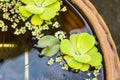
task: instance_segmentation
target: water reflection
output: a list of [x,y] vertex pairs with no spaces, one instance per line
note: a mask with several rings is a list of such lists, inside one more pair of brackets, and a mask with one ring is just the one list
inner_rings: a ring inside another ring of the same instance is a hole
[[[75,73],[68,71],[62,70],[60,65],[57,63],[53,64],[52,66],[48,66],[47,63],[48,59],[47,57],[39,58],[38,56],[39,52],[35,49],[32,49],[29,53],[29,63],[30,61],[29,66],[29,72],[30,70],[29,74],[30,80],[84,80],[88,78],[92,80],[93,76],[93,75],[92,71],[81,72],[81,70],[79,73]],[[102,76],[100,74],[98,77],[98,80],[102,80]],[[87,75],[88,72],[92,75],[90,76]],[[102,73],[102,70],[101,71]]]
[[[33,50],[32,48],[29,52],[29,61],[28,65],[25,65],[25,56],[24,54],[15,58],[11,59],[5,60],[3,64],[0,65],[0,80],[24,80],[25,74],[24,75],[25,71],[25,66],[28,66],[29,65],[28,69],[29,71],[29,80],[84,80],[88,78],[90,78],[92,80],[93,76],[93,75],[92,71],[88,71],[84,72],[75,73],[67,71],[61,69],[61,66],[57,63],[53,64],[52,66],[48,66],[47,64],[48,58],[46,57],[40,58],[38,57],[39,53],[39,51],[38,50],[33,48]],[[99,79],[97,80],[102,80],[101,77],[102,79],[102,75],[99,75]],[[90,76],[87,75],[88,72],[92,75]],[[101,72],[102,74],[102,69]]]
[[13,48],[18,46],[15,44],[0,44],[0,48],[4,47],[5,48]]
[[5,60],[4,63],[0,65],[0,74],[2,79],[0,79],[1,80],[24,80],[24,55],[22,55],[18,57],[13,59]]

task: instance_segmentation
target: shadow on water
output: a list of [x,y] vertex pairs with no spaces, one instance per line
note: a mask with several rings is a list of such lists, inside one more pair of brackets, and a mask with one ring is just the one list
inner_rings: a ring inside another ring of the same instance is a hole
[[[89,78],[92,80],[93,76],[93,72],[92,70],[90,71],[75,73],[68,71],[62,70],[60,65],[56,63],[54,65],[50,66],[47,65],[48,58],[46,57],[39,58],[40,51],[38,49],[34,48],[34,44],[36,43],[36,40],[33,39],[30,32],[28,31],[26,34],[17,36],[13,34],[13,30],[11,28],[9,31],[5,32],[0,32],[0,44],[2,44],[2,47],[0,47],[0,80],[24,80],[24,78],[25,66],[27,66],[29,65],[29,80],[86,80],[84,79]],[[65,31],[67,36],[69,37],[70,34],[77,33],[87,32],[91,34],[93,34],[88,23],[87,22],[78,10],[67,0],[65,0],[64,3],[67,7],[67,12],[63,13],[61,11],[60,16],[61,17],[57,17],[57,19],[60,24],[60,25],[59,29],[50,29],[50,31],[44,31],[45,34],[54,35],[55,32],[59,30]],[[28,65],[25,65],[25,55],[24,56],[25,50],[25,49],[29,49],[28,53],[29,55],[29,63]],[[12,48],[9,47],[7,48],[4,47],[4,44],[14,44],[18,45]],[[98,77],[98,80],[103,80],[103,69],[101,69],[100,74]],[[92,76],[88,76],[87,74],[88,72],[91,73]]]

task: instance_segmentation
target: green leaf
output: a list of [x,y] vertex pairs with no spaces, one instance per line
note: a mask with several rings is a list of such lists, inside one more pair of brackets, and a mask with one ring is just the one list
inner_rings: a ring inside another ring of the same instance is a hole
[[88,63],[91,59],[91,57],[90,56],[86,54],[81,54],[83,55],[77,55],[73,56],[76,61],[83,63]]
[[85,71],[89,70],[90,65],[88,64],[83,64],[81,68],[80,69],[81,71]]
[[29,4],[33,3],[33,0],[20,0],[21,2],[25,4]]
[[79,62],[78,62],[71,57],[69,56],[64,56],[64,58],[67,63],[71,68],[76,69],[81,69],[81,68],[83,64]]
[[86,54],[89,54],[87,55],[98,52],[98,50],[95,46],[91,48]]
[[37,0],[38,3],[41,4],[46,0]]
[[60,10],[60,2],[55,2],[57,3],[52,4],[46,7],[49,8],[50,8],[56,11],[56,12]]
[[62,53],[70,56],[74,56],[75,54],[74,50],[72,45],[68,39],[65,39],[61,41],[60,45],[60,49]]
[[26,6],[26,10],[31,13],[34,14],[39,14],[43,13],[44,9],[45,8],[39,7],[37,7],[37,6],[33,4],[30,4]]
[[48,8],[44,8],[44,12],[43,13],[39,15],[41,19],[45,20],[49,20],[55,17],[56,13],[53,9]]
[[10,2],[10,0],[0,0],[1,1]]
[[54,56],[59,50],[59,45],[53,45],[55,46],[51,46],[43,49],[40,55],[42,55],[50,57]]
[[102,61],[102,55],[98,52],[94,53],[92,53],[88,55],[92,58],[91,59],[89,63],[91,66],[97,66],[101,65]]
[[45,1],[43,0],[33,0],[34,2],[37,6],[42,5],[42,3]]
[[53,36],[49,35],[48,35],[46,36],[45,36],[40,39],[39,39],[38,43],[38,47],[43,48],[52,46],[56,44],[59,44],[59,40]]
[[43,7],[44,7],[52,4],[58,1],[56,0],[44,0],[43,5],[42,3]]
[[34,25],[41,25],[43,22],[42,18],[41,20],[39,16],[40,15],[33,15],[31,19],[31,23]]
[[97,66],[101,65],[102,59],[102,55],[99,53],[97,48],[95,47],[93,47],[93,48],[89,50],[86,54],[88,54],[91,58],[90,62],[88,63],[92,66]]
[[19,11],[24,17],[28,17],[27,18],[31,16],[32,14],[27,11],[25,7],[26,6],[21,6],[19,7]]
[[78,38],[77,43],[77,48],[80,53],[83,54],[90,50],[94,45],[95,44],[95,40],[94,37],[87,33],[81,33]]
[[77,41],[79,34],[73,34],[70,36],[70,40],[76,53],[76,54],[80,54],[79,53],[77,49]]

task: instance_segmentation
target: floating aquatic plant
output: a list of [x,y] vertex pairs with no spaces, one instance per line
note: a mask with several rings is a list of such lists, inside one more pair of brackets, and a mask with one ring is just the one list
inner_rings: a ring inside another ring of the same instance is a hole
[[49,20],[53,18],[57,15],[57,13],[60,9],[60,2],[57,0],[19,0],[25,4],[25,5],[19,7],[19,12],[25,17],[30,18],[28,17],[32,16],[31,19],[31,23],[34,25],[41,25],[42,24],[44,20]]
[[53,65],[54,63],[54,59],[52,58],[50,58],[48,62],[48,65]]
[[63,54],[65,55],[64,58],[67,63],[70,67],[75,69],[79,69],[83,71],[84,71],[88,70],[90,66],[97,67],[95,66],[100,66],[102,61],[102,57],[100,53],[99,53],[97,48],[95,46],[95,41],[94,37],[87,33],[83,33],[79,34],[73,34],[70,36],[70,40],[66,39],[62,40],[60,44],[60,49],[62,53]]
[[[29,31],[31,31],[32,36],[38,40],[39,39],[44,36],[44,32],[42,31],[46,30],[50,30],[52,26],[52,29],[59,28],[60,26],[59,22],[57,21],[55,16],[59,14],[59,12],[63,12],[68,9],[65,8],[65,6],[62,6],[63,8],[61,9],[60,10],[62,4],[63,5],[61,0],[0,0],[0,4],[1,16],[2,14],[1,19],[3,19],[4,24],[6,25],[2,27],[0,27],[0,29],[3,31],[7,31],[10,27],[14,29],[16,31],[12,32],[16,35],[19,35],[24,34]],[[10,24],[8,25],[5,20],[7,20]],[[65,10],[62,10],[63,9]]]
[[55,33],[55,37],[59,39],[60,40],[62,40],[66,38],[65,34],[66,33],[62,31],[58,31]]
[[47,35],[45,36],[40,39],[39,38],[38,45],[39,48],[44,48],[41,53],[40,55],[42,55],[50,57],[55,55],[59,50],[59,41],[56,37],[49,35]]
[[3,32],[8,30],[8,26],[6,25],[5,24],[1,19],[0,22],[0,27],[2,32]]

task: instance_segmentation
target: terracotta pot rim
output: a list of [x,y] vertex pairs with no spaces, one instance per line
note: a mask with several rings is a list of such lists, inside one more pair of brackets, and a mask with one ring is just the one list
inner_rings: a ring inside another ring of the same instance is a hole
[[71,0],[73,1],[73,5],[74,3],[81,12],[82,10],[82,12],[85,16],[92,26],[91,26],[93,30],[98,38],[98,40],[100,43],[101,48],[103,53],[105,63],[106,79],[109,80],[120,80],[120,65],[119,58],[117,53],[116,46],[113,40],[110,32],[107,25],[106,24],[96,9],[93,5],[89,0]]

